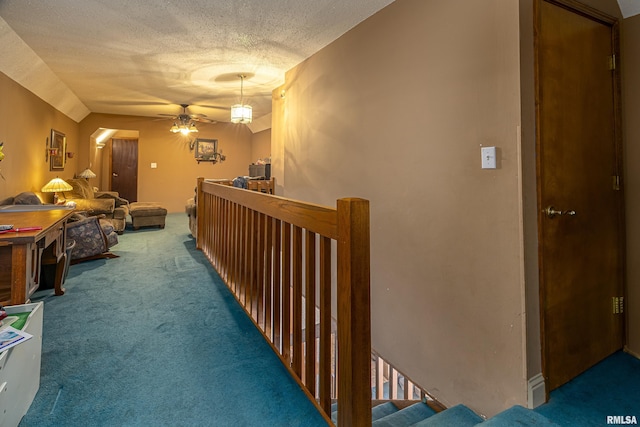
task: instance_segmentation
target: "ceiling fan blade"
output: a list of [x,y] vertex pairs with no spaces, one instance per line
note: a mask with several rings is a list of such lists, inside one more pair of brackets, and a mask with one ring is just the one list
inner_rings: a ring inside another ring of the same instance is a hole
[[214,120],[206,118],[194,118],[193,120],[200,123],[205,123],[212,124],[219,123],[215,120]]
[[200,107],[209,109],[222,110],[226,111],[230,110],[230,107],[219,106],[213,105],[199,105]]

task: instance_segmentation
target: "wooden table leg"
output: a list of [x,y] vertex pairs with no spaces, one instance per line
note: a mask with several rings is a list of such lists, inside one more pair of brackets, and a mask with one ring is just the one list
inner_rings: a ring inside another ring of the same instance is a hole
[[62,286],[63,279],[65,271],[66,259],[67,256],[66,253],[63,253],[56,265],[54,287],[54,292],[56,296],[64,295],[65,290]]

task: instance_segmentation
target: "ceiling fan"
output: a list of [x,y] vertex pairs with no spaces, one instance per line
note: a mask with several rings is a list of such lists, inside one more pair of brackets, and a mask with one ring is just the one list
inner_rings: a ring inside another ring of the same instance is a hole
[[185,135],[195,132],[198,132],[195,122],[211,123],[212,124],[217,123],[216,121],[208,119],[205,114],[188,114],[187,111],[188,104],[179,104],[183,109],[182,113],[176,116],[168,114],[158,114],[162,116],[171,116],[174,120],[174,124],[169,130],[174,133],[181,133]]
[[206,115],[202,114],[189,114],[186,110],[189,106],[189,104],[179,104],[183,109],[182,113],[178,115],[166,114],[160,114],[158,115],[171,117],[174,119],[182,121],[189,121],[187,120],[198,121],[208,123],[216,123],[216,121],[208,119]]

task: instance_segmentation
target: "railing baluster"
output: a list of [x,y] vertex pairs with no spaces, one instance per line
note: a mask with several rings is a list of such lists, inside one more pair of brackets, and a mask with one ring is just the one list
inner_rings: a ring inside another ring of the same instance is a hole
[[235,261],[236,277],[236,297],[242,304],[243,290],[242,284],[243,280],[242,273],[243,275],[242,260],[244,258],[243,237],[243,207],[238,204],[237,209],[237,218],[236,223],[238,228],[237,233],[237,256]]
[[257,317],[257,275],[258,253],[258,212],[251,210],[251,253],[250,260],[251,258],[250,275],[250,293],[249,312],[251,317],[255,320]]
[[316,360],[316,333],[315,335],[316,324],[316,236],[314,232],[306,231],[305,236],[305,335],[306,351],[305,358],[305,384],[315,397],[316,372],[315,370]]
[[390,366],[389,387],[389,398],[397,401],[398,397],[397,389],[398,387],[398,372],[395,368],[391,367]]
[[257,275],[256,279],[257,287],[257,311],[256,318],[257,324],[261,327],[264,332],[265,328],[265,311],[264,307],[265,287],[265,215],[258,212],[257,244],[258,242],[257,255]]
[[281,283],[281,256],[282,228],[281,221],[276,220],[274,230],[273,253],[273,275],[272,279],[273,287],[273,329],[274,333],[273,338],[274,344],[279,351],[283,354],[283,348],[281,340],[282,335],[281,330],[282,324],[280,316],[282,312],[281,308],[283,305],[281,301],[282,292],[281,291],[282,284]]
[[292,279],[293,285],[293,370],[300,379],[302,379],[302,371],[303,359],[302,354],[303,350],[302,323],[302,266],[302,228],[293,225],[293,250],[292,254],[293,262],[293,275]]
[[376,360],[376,370],[375,374],[376,386],[376,399],[380,400],[384,398],[384,360],[376,355],[375,362]]
[[291,293],[291,276],[292,272],[291,265],[291,241],[292,237],[291,230],[291,225],[287,223],[283,223],[283,233],[282,244],[283,248],[282,263],[282,277],[283,275],[282,285],[282,354],[287,366],[292,366],[291,341],[292,328],[291,317],[292,308]]
[[229,278],[228,273],[228,258],[229,246],[224,242],[228,242],[229,218],[229,205],[230,201],[223,199],[222,204],[221,228],[220,232],[221,240],[221,265],[222,275],[224,279],[228,282]]
[[331,310],[331,240],[326,237],[320,237],[319,257],[320,267],[320,305],[319,303],[320,315],[319,376],[319,404],[327,414],[331,414],[331,382],[332,376],[331,367],[332,351],[331,326],[332,321]]
[[264,328],[265,334],[270,341],[273,342],[272,327],[272,314],[274,302],[272,299],[272,269],[273,247],[273,218],[265,216],[265,249],[264,272],[263,277],[264,283],[265,319]]
[[231,218],[229,234],[230,234],[230,239],[229,243],[230,249],[229,270],[230,274],[229,284],[234,294],[237,294],[237,279],[236,260],[238,259],[237,234],[238,227],[237,224],[237,204],[232,202],[231,207]]

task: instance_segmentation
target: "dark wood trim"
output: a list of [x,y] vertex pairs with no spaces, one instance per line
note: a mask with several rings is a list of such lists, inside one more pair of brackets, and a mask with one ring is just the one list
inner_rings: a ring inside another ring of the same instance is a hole
[[618,18],[609,15],[597,9],[575,0],[541,0],[561,7],[578,14],[606,25],[613,26],[618,22]]

